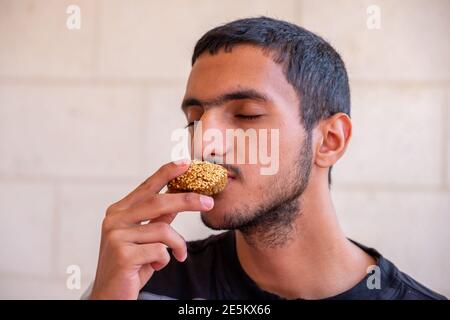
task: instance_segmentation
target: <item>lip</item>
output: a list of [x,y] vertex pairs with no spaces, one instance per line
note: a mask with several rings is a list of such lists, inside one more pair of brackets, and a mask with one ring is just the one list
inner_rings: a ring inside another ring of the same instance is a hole
[[234,183],[235,179],[234,177],[228,176],[227,181],[227,186],[232,185],[230,184]]

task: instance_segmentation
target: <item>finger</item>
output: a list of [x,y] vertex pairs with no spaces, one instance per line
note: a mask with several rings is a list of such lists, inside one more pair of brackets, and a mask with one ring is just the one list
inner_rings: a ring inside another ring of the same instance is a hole
[[166,214],[171,214],[186,211],[208,211],[212,209],[214,205],[214,201],[212,197],[191,192],[186,193],[168,194],[162,194],[154,195],[150,200],[139,203],[131,207],[125,212],[123,212],[121,217],[126,223],[133,224],[141,223],[143,221],[151,220]]
[[190,160],[186,159],[181,159],[183,160],[168,163],[162,166],[150,177],[142,184],[142,188],[152,193],[159,193],[164,186],[166,186],[169,181],[184,173],[188,169],[190,164]]
[[124,234],[123,239],[126,241],[138,244],[155,243],[162,243],[171,249],[174,256],[178,261],[183,262],[187,256],[187,248],[185,239],[169,225],[165,223],[160,222],[158,223],[151,223],[132,227],[124,230]]
[[136,203],[141,201],[153,194],[159,193],[164,186],[171,180],[180,175],[184,173],[189,167],[190,159],[184,159],[182,160],[168,163],[159,168],[153,175],[149,177],[143,182],[135,189],[122,199],[115,204],[116,207],[120,209],[125,209]]
[[152,243],[148,244],[144,244],[136,245],[130,248],[130,252],[131,260],[136,265],[141,266],[151,264],[156,270],[160,270],[168,264],[170,260],[170,256],[165,245],[161,243]]
[[[171,224],[177,215],[179,213],[170,213],[168,214],[162,215],[153,219],[152,218],[152,223],[156,223],[161,222],[168,224]],[[168,189],[165,193],[173,193],[173,191]]]
[[173,221],[177,215],[179,213],[171,213],[163,215],[162,215],[153,219],[152,218],[152,223],[158,223],[160,222],[165,223],[170,225]]
[[[140,282],[141,284],[141,290],[144,286],[150,279],[156,269],[154,268],[153,268],[152,264],[145,264],[147,265],[143,265],[139,271]],[[160,267],[157,265],[155,265],[156,268]]]

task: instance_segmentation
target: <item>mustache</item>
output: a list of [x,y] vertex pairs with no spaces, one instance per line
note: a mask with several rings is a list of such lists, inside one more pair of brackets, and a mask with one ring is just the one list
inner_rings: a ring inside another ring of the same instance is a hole
[[241,172],[240,168],[234,166],[229,164],[219,164],[222,166],[226,169],[227,169],[227,171],[231,172],[233,177],[236,178],[240,177],[241,176]]
[[229,164],[222,163],[221,159],[214,157],[210,157],[203,159],[205,160],[212,163],[219,165],[223,167],[229,172],[230,172],[233,177],[237,179],[238,178],[242,176],[242,174],[241,169],[233,165]]

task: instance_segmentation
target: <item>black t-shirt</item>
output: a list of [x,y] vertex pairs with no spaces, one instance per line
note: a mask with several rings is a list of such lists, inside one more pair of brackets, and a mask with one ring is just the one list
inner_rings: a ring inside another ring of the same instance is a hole
[[[168,265],[160,271],[156,272],[140,292],[139,299],[227,299],[231,300],[238,299],[257,299],[266,300],[283,299],[278,296],[260,289],[254,281],[243,271],[237,256],[235,241],[235,235],[232,230],[218,235],[211,236],[203,240],[188,242],[188,257],[185,262],[181,263],[172,258]],[[361,281],[349,290],[327,299],[446,299],[445,297],[428,289],[397,269],[390,261],[382,257],[376,250],[365,247],[355,242],[363,250],[376,259],[380,272],[380,289],[375,288],[369,289],[367,285],[367,277]]]

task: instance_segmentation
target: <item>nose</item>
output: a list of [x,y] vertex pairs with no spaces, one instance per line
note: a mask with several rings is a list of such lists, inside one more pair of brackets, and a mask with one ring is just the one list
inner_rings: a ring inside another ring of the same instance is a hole
[[225,123],[220,114],[219,110],[213,108],[204,112],[199,121],[195,124],[192,144],[194,157],[196,159],[209,160],[207,161],[218,163],[225,163],[226,147],[225,143],[226,135],[226,130]]

